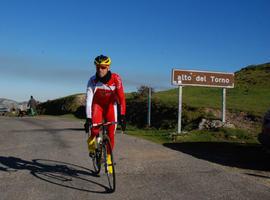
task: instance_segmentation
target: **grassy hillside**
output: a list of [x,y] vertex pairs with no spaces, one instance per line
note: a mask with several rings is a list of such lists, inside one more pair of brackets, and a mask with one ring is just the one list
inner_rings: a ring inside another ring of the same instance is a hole
[[[266,110],[270,108],[270,63],[265,63],[267,64],[248,66],[235,73],[235,88],[231,89],[227,89],[227,108],[233,111],[242,111],[249,112],[253,113],[257,115],[261,115],[266,112]],[[183,102],[189,106],[199,107],[221,108],[222,96],[222,89],[218,88],[194,87],[183,87]],[[172,104],[177,104],[178,98],[178,88],[170,90],[155,93],[154,98],[167,103]]]

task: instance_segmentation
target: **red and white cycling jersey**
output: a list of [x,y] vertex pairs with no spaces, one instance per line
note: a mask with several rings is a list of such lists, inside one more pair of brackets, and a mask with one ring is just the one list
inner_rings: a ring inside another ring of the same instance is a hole
[[119,75],[114,73],[111,73],[111,77],[109,81],[105,84],[99,81],[96,77],[96,75],[92,76],[88,82],[87,89],[86,108],[86,112],[87,118],[93,118],[93,108],[96,104],[101,107],[104,108],[108,107],[110,105],[112,106],[117,104],[118,102],[120,105],[120,109],[121,115],[125,115],[126,111],[126,105],[124,91],[122,81]]

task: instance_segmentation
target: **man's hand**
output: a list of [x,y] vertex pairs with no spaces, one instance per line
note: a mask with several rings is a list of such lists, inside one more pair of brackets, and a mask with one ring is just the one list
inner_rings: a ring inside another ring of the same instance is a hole
[[89,133],[89,130],[92,126],[92,119],[90,118],[86,118],[86,123],[85,121],[84,128],[86,133]]
[[121,115],[120,118],[120,124],[123,132],[124,130],[125,132],[126,126],[126,119],[125,115]]

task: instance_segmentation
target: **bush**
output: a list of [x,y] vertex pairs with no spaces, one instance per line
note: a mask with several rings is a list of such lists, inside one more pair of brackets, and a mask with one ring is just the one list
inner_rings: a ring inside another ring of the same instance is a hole
[[[153,99],[151,106],[151,126],[158,129],[175,129],[177,125],[178,117],[178,104],[167,104],[157,99]],[[147,123],[147,117],[148,107],[147,98],[138,97],[134,95],[132,98],[127,99],[127,120],[129,124],[135,125],[139,128],[146,127]],[[182,107],[183,108],[182,115],[182,122],[184,129],[188,130],[197,129],[198,125],[202,118],[206,116],[205,112],[201,109],[186,106],[184,103]]]
[[57,99],[52,101],[49,101],[39,104],[37,108],[39,114],[58,115],[62,115],[71,113],[75,115],[76,117],[80,118],[84,118],[85,116],[85,99],[84,95],[73,95],[66,97]]

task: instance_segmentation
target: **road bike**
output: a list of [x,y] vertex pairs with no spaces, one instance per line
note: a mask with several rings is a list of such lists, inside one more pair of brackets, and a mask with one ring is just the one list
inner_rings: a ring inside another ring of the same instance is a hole
[[[104,167],[104,171],[107,177],[110,192],[114,192],[115,190],[116,185],[115,166],[112,148],[108,134],[108,126],[117,124],[117,122],[103,122],[105,123],[93,124],[92,127],[100,127],[101,131],[99,135],[95,137],[96,142],[95,140],[96,147],[94,155],[89,154],[92,160],[95,174],[100,174],[100,172],[103,165]],[[108,169],[109,165],[108,164],[108,154],[112,155],[111,156],[111,163],[110,165],[112,168],[111,174]]]

